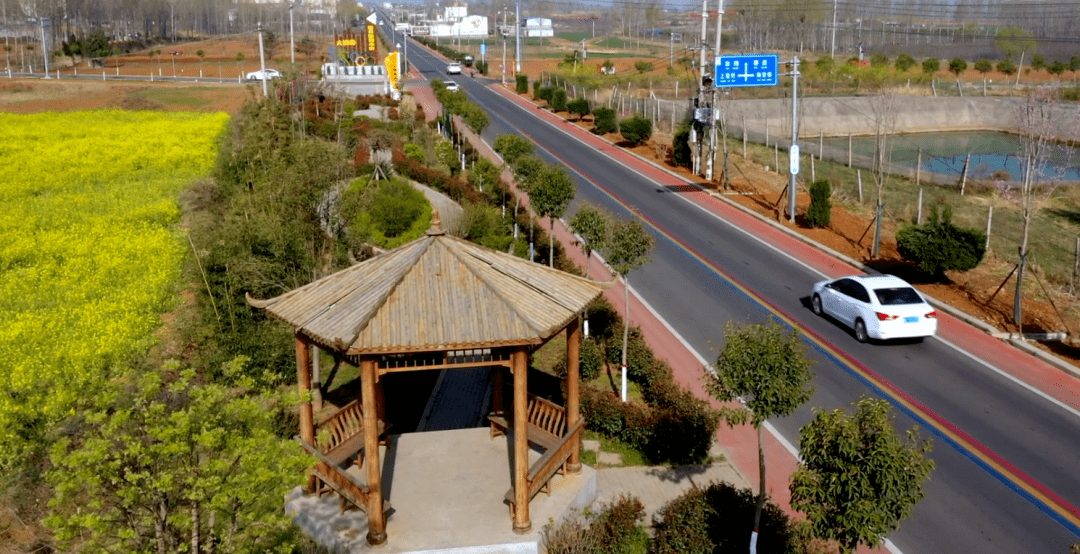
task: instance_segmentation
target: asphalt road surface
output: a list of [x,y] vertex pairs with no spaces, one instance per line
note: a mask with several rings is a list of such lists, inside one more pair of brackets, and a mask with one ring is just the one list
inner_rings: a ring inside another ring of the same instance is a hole
[[456,80],[472,100],[487,109],[492,121],[482,136],[490,145],[499,134],[514,133],[533,139],[541,156],[566,166],[577,183],[577,195],[567,217],[584,201],[603,206],[620,217],[641,217],[658,240],[650,262],[630,275],[630,286],[705,360],[714,361],[723,342],[723,327],[726,322],[762,322],[778,314],[812,337],[806,341],[816,363],[815,397],[793,416],[771,422],[788,443],[798,444],[798,428],[812,418],[812,408],[846,408],[863,394],[886,398],[898,409],[897,426],[903,430],[918,424],[921,436],[933,438],[936,467],[927,485],[927,497],[890,537],[890,549],[911,553],[963,552],[996,553],[1067,553],[1071,543],[1080,543],[1075,506],[1080,503],[1080,484],[1075,467],[1080,455],[1080,412],[1017,383],[976,353],[941,338],[906,344],[858,344],[847,329],[810,313],[807,296],[812,283],[825,277],[795,257],[784,253],[685,198],[678,179],[643,175],[643,171],[628,166],[615,147],[598,150],[568,135],[564,128],[537,118],[537,110],[524,108],[486,87],[492,81],[445,73],[446,62],[413,43],[408,60],[425,79]]

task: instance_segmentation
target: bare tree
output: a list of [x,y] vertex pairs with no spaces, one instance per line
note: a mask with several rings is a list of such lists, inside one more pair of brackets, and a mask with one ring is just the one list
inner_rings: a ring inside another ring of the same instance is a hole
[[896,110],[896,95],[885,87],[884,82],[876,83],[879,92],[869,101],[873,112],[875,135],[875,147],[872,173],[876,190],[875,227],[872,255],[875,258],[879,256],[884,208],[883,194],[886,180],[888,176],[887,169],[891,164],[891,146],[890,133],[895,130]]
[[1022,224],[1022,238],[1018,250],[1019,257],[1016,269],[1016,287],[1014,299],[1014,321],[1018,328],[1018,332],[1022,333],[1022,288],[1027,259],[1031,223],[1038,209],[1034,202],[1037,195],[1051,193],[1054,184],[1064,177],[1061,173],[1050,168],[1048,161],[1052,155],[1063,150],[1061,141],[1070,137],[1079,119],[1074,110],[1070,110],[1071,117],[1062,113],[1059,91],[1051,86],[1030,89],[1025,99],[1018,104],[1016,131],[1020,138],[1020,150],[1019,155],[1022,173],[1019,189],[1020,212]]

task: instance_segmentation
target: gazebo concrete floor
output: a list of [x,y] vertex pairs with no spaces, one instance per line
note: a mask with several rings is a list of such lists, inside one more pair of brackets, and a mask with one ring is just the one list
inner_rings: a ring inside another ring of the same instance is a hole
[[[512,530],[513,522],[504,495],[511,485],[513,461],[512,444],[505,436],[491,439],[488,427],[467,429],[393,435],[389,452],[383,447],[383,488],[393,507],[385,528],[389,539],[382,545],[374,547],[367,543],[367,516],[361,510],[349,510],[342,514],[337,494],[328,494],[320,498],[304,495],[299,487],[286,496],[286,511],[303,530],[320,544],[336,552],[425,553],[535,553],[540,551],[541,531],[546,524],[580,512],[597,497],[596,470],[583,465],[580,473],[552,477],[550,496],[540,493],[530,502],[531,532],[519,535]],[[541,456],[530,449],[530,464]],[[351,471],[364,482],[364,476],[353,467]]]

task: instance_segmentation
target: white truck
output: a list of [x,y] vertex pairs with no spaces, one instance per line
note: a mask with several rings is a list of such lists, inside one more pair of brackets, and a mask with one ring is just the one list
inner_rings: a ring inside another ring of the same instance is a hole
[[407,35],[411,35],[412,29],[411,24],[407,23],[396,23],[394,27],[394,32],[402,32]]

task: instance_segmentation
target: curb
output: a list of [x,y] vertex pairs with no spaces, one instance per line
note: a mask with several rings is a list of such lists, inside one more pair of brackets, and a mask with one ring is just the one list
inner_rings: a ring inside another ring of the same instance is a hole
[[[868,274],[880,274],[880,272],[859,261],[819,243],[750,209],[730,200],[720,193],[708,189],[695,182],[690,180],[651,160],[642,157],[632,151],[620,148],[607,139],[593,135],[597,138],[642,162],[647,163],[681,181],[696,188],[700,191],[765,223],[793,238],[848,264]],[[966,323],[1001,341],[1009,344],[1074,377],[1080,379],[1080,368],[1059,357],[1035,347],[1028,341],[1016,338],[977,318],[920,291],[930,304],[953,317]],[[555,117],[559,116],[546,110]],[[507,90],[507,94],[515,94]]]

